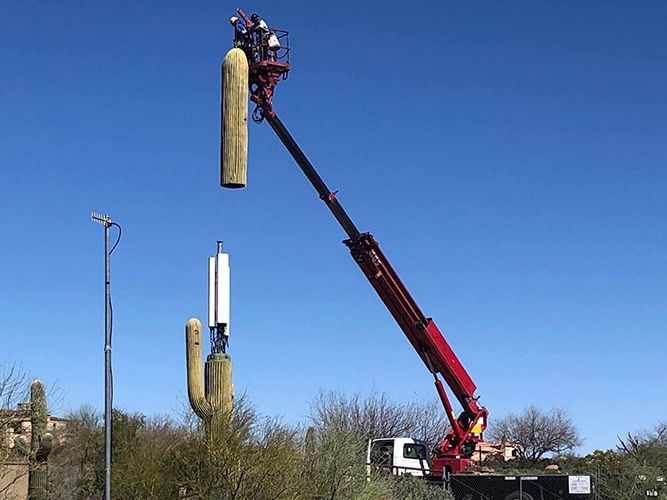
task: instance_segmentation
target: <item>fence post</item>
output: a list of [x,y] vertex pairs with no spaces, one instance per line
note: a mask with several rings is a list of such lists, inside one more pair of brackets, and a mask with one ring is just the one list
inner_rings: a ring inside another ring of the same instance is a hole
[[596,500],[600,500],[600,488],[601,468],[601,464],[598,464],[596,468],[596,474],[594,487],[595,489],[595,498]]

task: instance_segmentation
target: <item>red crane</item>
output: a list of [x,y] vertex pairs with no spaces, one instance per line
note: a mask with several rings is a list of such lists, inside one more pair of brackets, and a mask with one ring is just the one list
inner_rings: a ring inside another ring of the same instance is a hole
[[[289,40],[287,31],[272,28],[272,32],[281,40],[281,49],[271,54],[267,47],[257,46],[266,43],[261,37],[253,37],[251,43],[242,48],[248,57],[251,100],[257,105],[252,117],[257,123],[266,120],[289,152],[348,236],[344,243],[349,249],[351,254],[434,378],[434,383],[450,424],[450,429],[434,450],[432,473],[440,477],[444,472],[457,473],[467,468],[477,444],[483,440],[483,432],[487,424],[488,410],[477,403],[479,398],[475,396],[476,386],[432,319],[423,313],[370,233],[359,231],[337,199],[337,192],[329,189],[277,115],[272,103],[276,87],[281,80],[286,78],[290,69],[289,58]],[[441,379],[445,382],[463,409],[457,418]],[[238,8],[238,13],[250,29],[254,23]]]

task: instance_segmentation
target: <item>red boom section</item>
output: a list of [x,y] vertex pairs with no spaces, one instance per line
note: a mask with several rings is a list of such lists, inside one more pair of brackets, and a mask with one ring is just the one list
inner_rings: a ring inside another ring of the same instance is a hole
[[[444,467],[448,468],[450,472],[458,472],[466,467],[477,442],[482,441],[482,433],[486,426],[487,409],[479,406],[474,395],[476,386],[432,319],[425,316],[370,233],[362,233],[358,237],[349,239],[344,242],[349,248],[353,257],[420,357],[434,377],[436,388],[450,422],[451,429],[437,447],[436,452],[439,458],[434,461],[434,468],[439,475]],[[452,406],[438,375],[442,376],[463,409],[461,415],[456,419]]]
[[472,414],[477,414],[479,410],[473,397],[476,386],[447,342],[433,321],[424,315],[381,250],[371,233],[365,233],[355,240],[346,240],[345,244],[349,247],[352,255],[376,291],[430,371],[440,373],[464,409],[469,409]]

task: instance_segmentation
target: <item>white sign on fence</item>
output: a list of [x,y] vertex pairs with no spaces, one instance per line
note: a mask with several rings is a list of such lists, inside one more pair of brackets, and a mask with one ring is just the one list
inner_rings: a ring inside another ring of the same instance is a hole
[[568,476],[569,484],[569,494],[590,494],[591,492],[590,476]]

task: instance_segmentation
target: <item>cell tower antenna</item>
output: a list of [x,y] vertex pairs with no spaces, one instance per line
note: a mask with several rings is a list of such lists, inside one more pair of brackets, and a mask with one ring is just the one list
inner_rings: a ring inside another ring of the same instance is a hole
[[223,242],[219,240],[216,246],[216,255],[209,258],[209,319],[208,324],[210,333],[211,349],[211,353],[215,354],[222,353],[226,353],[229,340],[230,328],[230,275],[229,254],[223,252]]

